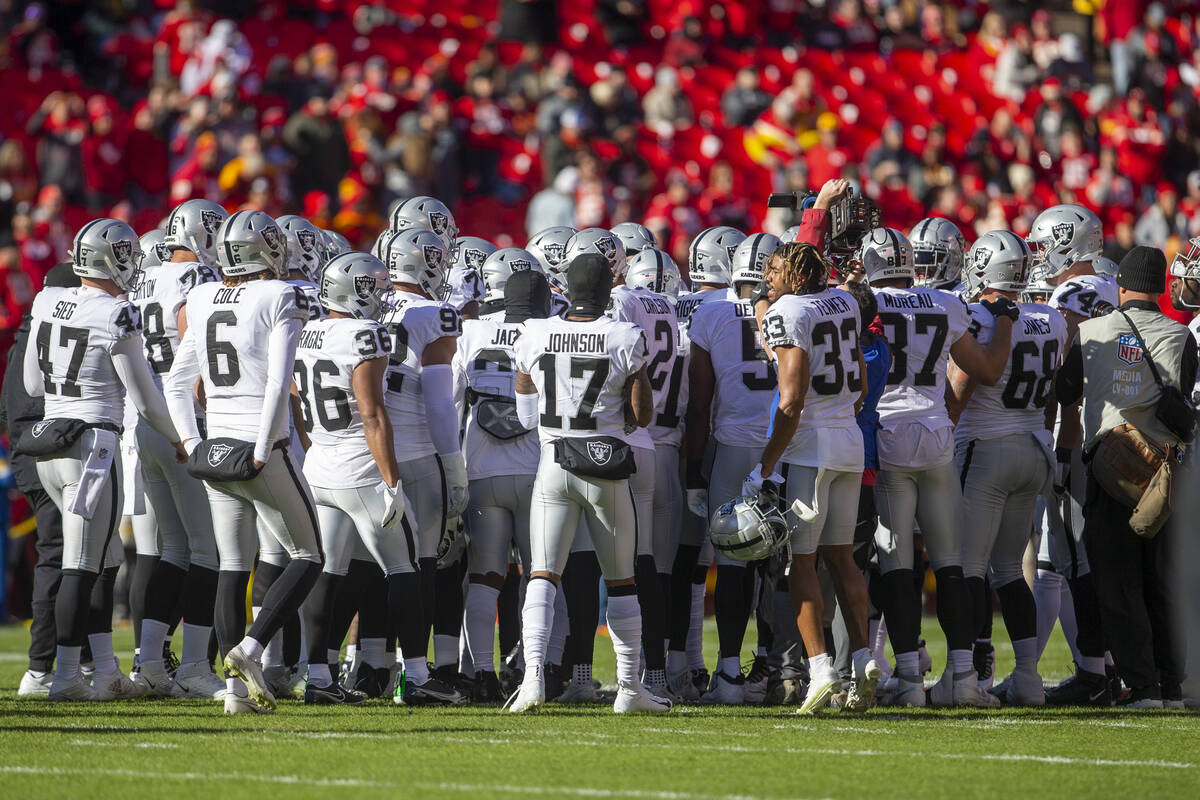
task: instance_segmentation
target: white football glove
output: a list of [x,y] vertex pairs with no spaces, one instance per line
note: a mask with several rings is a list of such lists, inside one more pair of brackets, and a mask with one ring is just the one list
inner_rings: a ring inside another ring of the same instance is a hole
[[459,516],[465,512],[467,507],[468,493],[468,482],[464,456],[460,452],[452,455],[440,457],[441,462],[445,477],[447,492],[447,517]]
[[467,547],[468,542],[465,532],[465,526],[461,517],[457,515],[448,518],[439,541],[437,551],[437,567],[441,569],[447,567],[457,561]]
[[394,530],[399,527],[406,509],[405,496],[399,480],[395,487],[390,487],[382,480],[378,485],[376,491],[384,496],[385,506],[380,525],[385,530]]
[[742,498],[747,501],[753,501],[757,496],[764,482],[769,481],[781,486],[784,482],[783,476],[776,471],[770,475],[765,477],[761,473],[761,463],[754,468],[750,475],[744,480],[742,490]]
[[703,518],[708,518],[708,490],[703,488],[686,489],[686,500],[687,506],[692,513]]

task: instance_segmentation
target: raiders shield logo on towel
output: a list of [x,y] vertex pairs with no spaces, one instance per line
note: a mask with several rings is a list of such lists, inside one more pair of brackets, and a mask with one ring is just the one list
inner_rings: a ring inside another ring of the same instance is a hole
[[31,432],[33,437],[40,437],[53,422],[44,420],[32,425]]
[[208,452],[207,459],[209,466],[216,467],[223,463],[232,451],[232,448],[228,445],[218,443],[212,445]]
[[602,466],[607,464],[611,458],[613,450],[612,445],[606,442],[598,441],[590,441],[588,444],[589,455],[596,464]]

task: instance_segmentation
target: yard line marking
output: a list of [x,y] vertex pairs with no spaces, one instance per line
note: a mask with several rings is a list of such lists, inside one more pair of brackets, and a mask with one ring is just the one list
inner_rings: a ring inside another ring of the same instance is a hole
[[42,776],[104,776],[159,780],[191,781],[195,780],[253,782],[321,787],[380,788],[410,788],[478,794],[490,792],[495,793],[603,798],[638,798],[642,800],[775,800],[759,796],[628,789],[608,789],[596,787],[475,784],[452,782],[407,782],[403,783],[357,779],[329,778],[309,778],[293,775],[265,775],[238,773],[161,772],[108,768],[71,768],[13,765],[0,765],[0,773]]
[[177,749],[181,746],[175,743],[159,742],[123,742],[99,741],[84,739],[75,739],[67,741],[69,744],[82,746],[132,748],[149,749]]

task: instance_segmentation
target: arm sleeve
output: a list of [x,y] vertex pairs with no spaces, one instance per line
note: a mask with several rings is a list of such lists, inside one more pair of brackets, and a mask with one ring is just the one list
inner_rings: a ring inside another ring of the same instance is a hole
[[299,333],[305,323],[300,319],[292,317],[281,320],[271,331],[268,342],[268,372],[264,390],[264,402],[260,418],[259,431],[255,445],[254,458],[261,463],[266,462],[277,439],[282,438],[285,427],[286,413],[289,409],[289,389],[296,353]]
[[193,387],[200,376],[199,362],[192,330],[190,327],[182,338],[171,368],[163,380],[164,395],[169,413],[182,442],[201,438],[196,416],[196,405],[193,395]]
[[540,398],[539,393],[524,394],[517,392],[516,397],[516,408],[519,421],[525,427],[532,430],[538,426]]
[[1185,343],[1181,361],[1180,378],[1180,386],[1185,395],[1190,395],[1191,389],[1195,384],[1198,365],[1198,351],[1197,344],[1193,336],[1189,332]]
[[1083,376],[1082,353],[1078,337],[1073,340],[1061,367],[1057,373],[1055,385],[1056,395],[1060,405],[1070,405],[1074,403],[1083,395]]
[[112,363],[135,408],[155,429],[173,443],[180,439],[163,396],[156,386],[152,369],[147,361],[140,339],[136,337],[128,337],[117,342],[111,352]]
[[448,456],[460,452],[460,443],[458,434],[457,415],[451,412],[454,406],[452,367],[447,364],[431,364],[423,367],[421,373],[421,383],[424,399],[425,415],[431,439],[439,456]]
[[830,225],[830,219],[828,211],[824,209],[809,208],[803,211],[795,241],[811,243],[818,250],[823,252]]
[[44,384],[40,366],[38,362],[36,342],[33,335],[33,330],[31,325],[30,335],[25,340],[25,350],[23,360],[23,382],[25,390],[30,397],[37,398],[44,396]]

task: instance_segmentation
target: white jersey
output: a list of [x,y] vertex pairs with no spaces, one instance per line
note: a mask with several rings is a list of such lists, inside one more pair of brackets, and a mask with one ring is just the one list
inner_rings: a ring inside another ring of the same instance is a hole
[[310,321],[300,334],[294,370],[294,378],[300,398],[305,423],[312,445],[306,455],[303,469],[306,477],[313,486],[335,489],[375,486],[383,479],[366,442],[358,404],[353,387],[353,372],[364,361],[391,355],[391,339],[382,325],[374,321],[344,318]]
[[[1188,327],[1198,344],[1200,344],[1200,315],[1196,315],[1188,324]],[[1200,375],[1198,375],[1192,397],[1194,403],[1200,400]]]
[[299,287],[308,297],[310,302],[309,307],[309,321],[315,321],[326,317],[327,313],[319,299],[320,291],[319,286],[310,281],[302,279],[291,279],[284,282]]
[[945,407],[945,386],[950,347],[967,332],[970,318],[965,304],[957,296],[940,290],[918,287],[907,289],[889,287],[876,290],[879,315],[891,353],[892,361],[885,389],[877,407],[884,429],[903,421],[919,421],[930,431],[952,426]]
[[469,303],[482,301],[484,294],[484,288],[480,274],[472,267],[465,265],[455,265],[450,270],[447,280],[450,291],[446,302],[460,312]]
[[830,288],[814,294],[785,296],[773,303],[762,319],[762,331],[770,347],[793,346],[807,353],[809,365],[809,384],[796,433],[781,458],[786,463],[848,471],[862,471],[864,459],[863,438],[855,418],[855,404],[861,396],[863,380],[859,349],[860,316],[859,305],[852,295],[842,289]]
[[647,369],[654,400],[654,417],[650,427],[637,429],[629,438],[631,445],[651,449],[656,443],[677,446],[682,442],[681,422],[686,411],[687,394],[686,355],[680,342],[678,321],[675,310],[668,298],[644,288],[630,288],[623,285],[613,288],[607,314],[614,319],[633,323],[641,329],[646,339],[649,359]]
[[543,320],[529,319],[516,346],[517,368],[531,377],[540,395],[539,438],[544,443],[560,438],[606,436],[625,439],[624,388],[627,380],[646,364],[648,357],[644,334],[636,325],[603,317],[587,322],[570,322],[553,317]]
[[523,331],[522,323],[506,323],[501,320],[468,320],[463,322],[463,330],[453,362],[456,401],[466,407],[467,415],[463,449],[470,481],[504,475],[531,475],[536,473],[540,454],[538,437],[529,433],[506,439],[498,438],[481,428],[476,414],[480,402],[489,403],[488,396],[503,398],[507,404],[515,401],[515,346]]
[[[460,337],[462,330],[461,320],[457,311],[449,305],[407,292],[396,292],[395,308],[384,322],[392,339],[392,352],[387,373],[385,403],[392,426],[398,459],[402,462],[437,454],[427,426],[424,396],[421,381],[421,359],[426,347],[442,337]],[[444,413],[454,413],[454,409],[446,409]]]
[[776,372],[765,351],[751,301],[747,299],[729,298],[724,292],[710,291],[717,301],[706,301],[693,312],[689,328],[690,342],[708,352],[711,361],[715,380],[712,418],[713,434],[720,443],[737,447],[765,447],[770,420],[770,408],[777,384]]
[[[1012,354],[998,383],[994,386],[977,385],[955,428],[955,440],[989,439],[1027,433],[1038,433],[1045,430],[1045,405],[1055,373],[1064,355],[1067,342],[1067,323],[1062,314],[1046,305],[1020,302],[1021,317],[1012,327]],[[996,319],[980,304],[971,304],[970,311],[972,320],[970,331],[982,345],[992,342]]]
[[738,297],[736,292],[732,288],[727,287],[723,288],[702,290],[679,295],[675,301],[676,314],[679,321],[680,329],[685,342],[689,341],[687,337],[691,318],[696,309],[707,303],[723,300],[736,301]]
[[1080,275],[1068,279],[1056,287],[1048,302],[1051,307],[1060,311],[1070,311],[1087,318],[1099,316],[1107,310],[1119,306],[1118,288],[1114,277],[1100,275]]
[[35,347],[44,393],[44,419],[70,418],[92,423],[104,423],[120,427],[123,420],[126,391],[118,376],[112,361],[112,352],[121,341],[141,334],[141,324],[137,308],[129,301],[92,287],[61,288],[48,286],[37,294],[32,304],[29,346]]
[[[292,320],[308,321],[311,313],[310,297],[300,288],[278,280],[256,280],[232,287],[216,282],[198,285],[189,294],[185,312],[189,328],[184,338],[194,347],[205,394],[208,431],[209,437],[230,437],[249,442],[257,442],[265,399],[263,394],[268,375],[268,343],[270,331]],[[275,438],[286,435],[286,428],[272,433]]]
[[188,293],[198,285],[220,280],[216,268],[197,262],[166,262],[140,272],[138,284],[130,293],[130,300],[138,307],[142,320],[146,356],[153,370],[156,382],[161,387],[162,376],[169,371],[179,347],[178,311],[187,301]]
[[555,291],[550,291],[550,315],[556,317],[565,317],[566,314],[570,307],[570,301],[563,295]]

